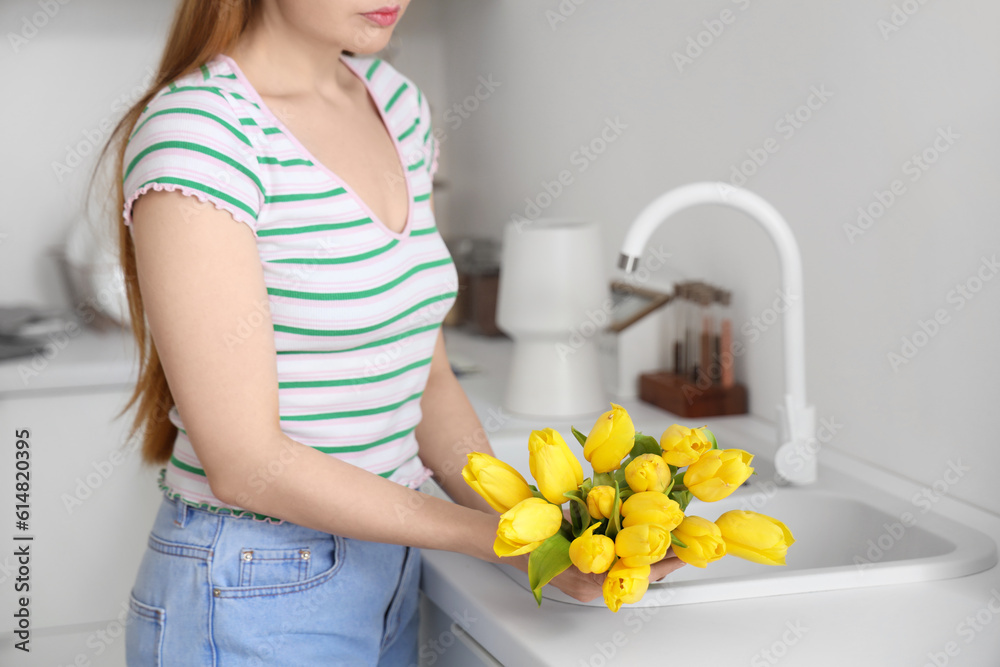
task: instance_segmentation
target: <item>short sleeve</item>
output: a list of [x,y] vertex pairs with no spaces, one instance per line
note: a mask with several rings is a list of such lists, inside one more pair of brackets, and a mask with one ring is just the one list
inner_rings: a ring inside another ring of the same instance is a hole
[[256,235],[257,221],[266,196],[257,165],[257,151],[250,138],[242,131],[238,116],[230,102],[216,89],[204,88],[188,89],[179,88],[165,91],[154,98],[140,116],[126,146],[123,163],[124,223],[130,225],[133,204],[138,197],[151,190],[178,191],[230,213],[235,220],[246,223]]
[[421,91],[419,110],[423,133],[422,137],[425,159],[430,177],[433,178],[438,168],[439,141],[434,133],[433,126],[431,120],[431,112],[429,103],[426,96]]

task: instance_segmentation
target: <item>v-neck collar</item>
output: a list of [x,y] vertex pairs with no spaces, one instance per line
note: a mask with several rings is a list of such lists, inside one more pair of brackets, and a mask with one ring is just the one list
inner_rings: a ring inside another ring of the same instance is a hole
[[412,227],[414,212],[414,203],[408,171],[401,147],[392,132],[381,103],[362,69],[353,62],[354,58],[341,52],[340,59],[352,73],[360,79],[379,114],[383,126],[388,133],[398,157],[406,186],[407,200],[407,215],[403,229],[398,232],[393,231],[381,220],[347,182],[330,169],[311,153],[271,110],[234,60],[225,54],[215,56],[227,65],[246,90],[246,97],[256,104],[269,121],[275,124],[299,152],[317,168],[342,187],[348,195],[352,197],[370,220],[387,234],[396,239],[403,239],[409,237]]

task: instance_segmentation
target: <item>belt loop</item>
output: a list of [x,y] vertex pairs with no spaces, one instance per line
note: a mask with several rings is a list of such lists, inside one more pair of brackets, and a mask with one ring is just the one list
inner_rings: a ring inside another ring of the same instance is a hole
[[189,512],[190,508],[184,501],[179,498],[175,498],[174,501],[177,505],[177,509],[175,519],[175,524],[183,528],[187,524],[190,514]]

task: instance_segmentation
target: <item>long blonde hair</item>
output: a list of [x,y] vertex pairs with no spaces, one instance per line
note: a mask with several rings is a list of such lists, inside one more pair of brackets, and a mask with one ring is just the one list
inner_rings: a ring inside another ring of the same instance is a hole
[[[216,55],[229,49],[247,28],[259,5],[259,0],[181,0],[175,15],[157,73],[149,89],[126,113],[116,126],[97,161],[98,169],[110,150],[116,157],[112,198],[116,203],[113,214],[119,217],[124,206],[124,192],[121,178],[126,142],[143,110],[160,89],[174,80],[198,68]],[[128,434],[128,440],[142,430],[141,458],[151,464],[166,463],[170,458],[178,429],[168,420],[168,414],[174,403],[157,351],[146,325],[144,309],[137,276],[135,250],[129,230],[118,217],[117,221],[119,257],[123,270],[132,330],[139,354],[139,376],[132,395],[117,417],[125,413],[134,403],[139,404]]]

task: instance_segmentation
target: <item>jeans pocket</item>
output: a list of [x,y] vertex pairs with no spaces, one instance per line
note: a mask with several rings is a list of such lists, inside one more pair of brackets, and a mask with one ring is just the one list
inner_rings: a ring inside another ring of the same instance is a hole
[[299,582],[309,577],[309,566],[312,559],[312,549],[304,545],[298,548],[279,549],[261,548],[246,548],[241,551],[239,586],[268,586]]
[[163,639],[166,613],[165,609],[140,602],[130,592],[129,599],[129,610],[127,615],[125,648],[126,652],[126,664],[130,667],[160,667],[162,659]]
[[[282,595],[308,589],[326,582],[341,568],[343,561],[343,537],[326,534],[324,538],[300,541],[281,548],[246,546],[240,549],[236,586],[216,586],[212,592],[215,597],[228,598]],[[227,564],[220,569],[232,571]]]

